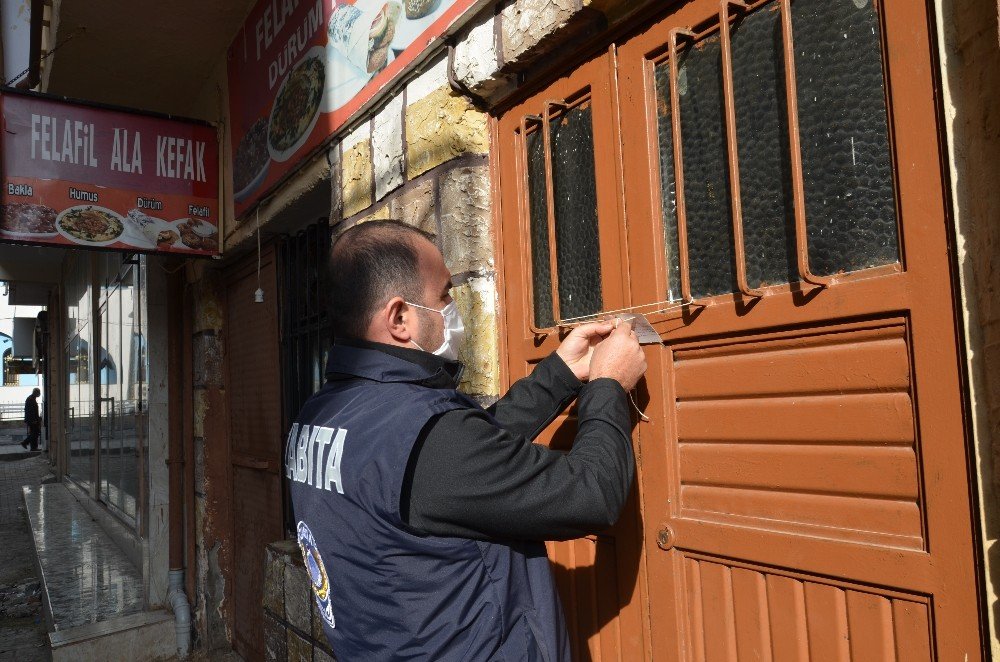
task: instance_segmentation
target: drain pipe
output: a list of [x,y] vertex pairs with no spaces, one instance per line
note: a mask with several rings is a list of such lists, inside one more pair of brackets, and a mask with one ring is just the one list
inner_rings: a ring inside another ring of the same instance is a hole
[[[180,412],[168,411],[169,429],[168,467],[169,483],[169,589],[167,597],[174,614],[178,657],[185,660],[190,653],[192,624],[191,607],[184,590],[185,579],[184,560],[184,501],[183,497],[185,460],[183,450],[184,424]],[[171,367],[168,376],[168,396],[171,410],[178,403],[182,402],[182,381],[180,332],[170,332],[168,340],[168,360]],[[176,275],[168,279],[168,320],[180,322],[183,310],[180,302],[182,293],[179,279]]]
[[191,608],[184,590],[184,569],[169,570],[169,591],[168,596],[175,618],[175,626],[178,658],[186,659],[190,652],[192,620],[191,615]]

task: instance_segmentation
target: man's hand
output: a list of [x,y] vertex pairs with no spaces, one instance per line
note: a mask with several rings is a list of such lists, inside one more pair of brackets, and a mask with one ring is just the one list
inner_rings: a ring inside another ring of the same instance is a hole
[[581,325],[573,329],[560,345],[556,352],[580,381],[587,381],[591,375],[591,360],[596,346],[615,329],[613,320],[609,320]]
[[614,379],[619,382],[626,391],[631,391],[645,372],[647,366],[645,356],[632,329],[631,322],[619,321],[618,326],[594,349],[589,374],[590,380],[605,377]]

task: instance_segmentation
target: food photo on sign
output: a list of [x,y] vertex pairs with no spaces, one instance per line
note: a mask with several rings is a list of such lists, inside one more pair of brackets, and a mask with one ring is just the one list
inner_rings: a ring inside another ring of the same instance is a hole
[[216,128],[204,123],[161,116],[5,89],[0,94],[0,104],[5,130],[1,139],[3,187],[0,193],[0,240],[17,243],[209,255],[219,254],[218,141]]
[[282,2],[263,0],[255,6],[229,51],[230,115],[233,119],[233,188],[238,216],[312,151],[326,141],[376,90],[416,56],[429,37],[442,32],[471,4],[473,0],[319,0],[314,2]]

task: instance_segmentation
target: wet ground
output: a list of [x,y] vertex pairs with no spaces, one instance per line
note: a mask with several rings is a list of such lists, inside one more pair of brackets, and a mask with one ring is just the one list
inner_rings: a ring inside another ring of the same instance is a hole
[[30,662],[51,660],[47,631],[42,611],[40,585],[37,574],[34,546],[23,506],[22,491],[23,485],[38,485],[49,472],[48,462],[43,455],[25,453],[18,444],[20,439],[0,435],[0,660],[14,660]]

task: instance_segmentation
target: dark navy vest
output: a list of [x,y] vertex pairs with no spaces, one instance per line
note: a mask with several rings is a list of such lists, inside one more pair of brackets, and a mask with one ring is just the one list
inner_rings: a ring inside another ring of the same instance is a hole
[[457,391],[421,385],[432,376],[423,367],[374,349],[333,346],[326,373],[338,376],[307,401],[289,434],[285,458],[300,545],[327,636],[340,662],[379,660],[423,660],[467,662],[481,660],[560,662],[569,659],[568,637],[543,542],[496,543],[423,535],[406,527],[399,511],[400,492],[412,446],[431,417],[454,409],[480,406]]

